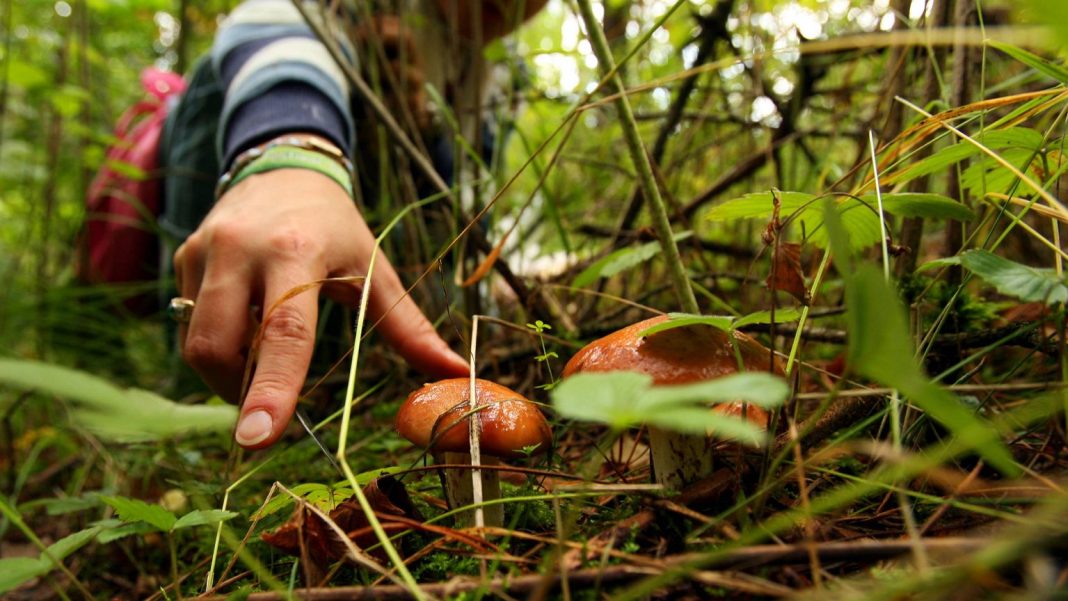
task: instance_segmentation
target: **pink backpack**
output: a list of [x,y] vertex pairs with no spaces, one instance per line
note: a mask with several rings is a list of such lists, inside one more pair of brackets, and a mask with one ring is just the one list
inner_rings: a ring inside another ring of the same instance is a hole
[[[141,82],[148,96],[125,112],[116,125],[114,134],[118,141],[108,149],[106,162],[101,166],[90,185],[86,199],[86,215],[81,234],[76,270],[79,279],[86,284],[117,284],[154,281],[159,275],[159,239],[156,220],[162,208],[159,163],[159,147],[167,114],[187,85],[180,75],[147,67],[141,74]],[[145,314],[154,310],[155,294],[147,293],[126,299],[124,305],[134,313]]]

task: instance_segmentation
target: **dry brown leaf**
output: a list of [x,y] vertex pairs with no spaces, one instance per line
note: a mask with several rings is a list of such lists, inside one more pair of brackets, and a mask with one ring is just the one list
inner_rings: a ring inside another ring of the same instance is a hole
[[[301,503],[288,521],[273,532],[268,532],[261,535],[263,541],[289,554],[299,556],[305,560],[323,567],[346,556],[346,548],[344,544],[324,521]],[[363,490],[364,494],[375,513],[385,519],[395,516],[418,522],[422,520],[403,485],[393,477],[387,476],[371,481]],[[374,544],[377,540],[370,528],[366,516],[355,497],[349,497],[330,512],[329,517],[345,533],[362,532],[366,529],[370,536],[362,536],[352,541],[360,549]]]
[[506,243],[511,232],[509,230],[493,248],[480,265],[467,277],[460,286],[465,288],[473,285],[484,279],[492,269],[499,257],[503,248]]
[[808,292],[805,286],[803,273],[800,263],[801,245],[796,243],[779,243],[775,253],[775,259],[772,263],[772,269],[766,281],[766,285],[773,290],[778,290],[786,292],[804,304],[808,304]]

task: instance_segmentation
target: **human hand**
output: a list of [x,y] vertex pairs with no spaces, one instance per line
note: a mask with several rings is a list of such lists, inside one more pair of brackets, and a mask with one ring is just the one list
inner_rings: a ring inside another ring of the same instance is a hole
[[[266,311],[292,289],[326,277],[364,276],[376,240],[346,192],[334,181],[318,172],[302,169],[280,169],[245,178],[222,196],[197,230],[175,253],[176,282],[182,296],[197,301],[190,322],[178,330],[183,357],[216,393],[229,400],[238,401],[248,348],[254,333],[249,317],[250,306],[257,305]],[[290,420],[312,356],[318,308],[316,295],[306,291],[282,302],[265,319],[254,372],[234,437],[245,448],[262,448],[275,443]],[[383,318],[376,329],[415,368],[433,377],[460,376],[468,373],[465,361],[449,349],[410,297],[387,259],[381,255],[376,264],[369,306],[369,319]],[[326,283],[321,292],[338,301],[353,307],[359,299],[361,283]]]

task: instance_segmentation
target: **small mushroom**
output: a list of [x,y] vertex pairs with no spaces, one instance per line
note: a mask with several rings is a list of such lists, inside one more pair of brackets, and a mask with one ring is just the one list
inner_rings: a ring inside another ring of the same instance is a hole
[[[475,379],[477,407],[473,412],[469,403],[470,379],[457,378],[430,383],[411,393],[398,412],[395,421],[398,432],[416,445],[428,449],[438,464],[471,464],[468,419],[477,415],[482,466],[499,465],[498,458],[521,457],[531,447],[542,453],[548,449],[552,436],[547,422],[535,404],[509,388],[481,379]],[[452,508],[473,504],[472,477],[468,470],[444,470],[446,499]],[[480,470],[484,500],[500,499],[500,489],[498,469]],[[493,526],[503,526],[503,508],[500,504],[484,507],[485,524]],[[473,525],[473,512],[468,511],[457,517],[457,524]]]
[[[592,342],[578,352],[567,364],[563,372],[563,378],[581,372],[633,371],[651,376],[655,385],[675,385],[715,379],[739,372],[738,360],[730,338],[732,334],[708,325],[690,325],[666,330],[643,337],[640,332],[667,320],[667,315],[638,322]],[[678,490],[712,473],[714,441],[710,437],[677,433],[649,427],[649,444],[654,473],[657,482],[670,490]],[[781,363],[772,360],[770,351],[748,335],[735,331],[733,336],[744,367],[749,370],[767,370],[770,364],[776,374],[782,375]],[[759,407],[736,402],[715,405],[714,411],[735,416],[742,416],[762,428],[766,428],[769,420],[768,413]]]

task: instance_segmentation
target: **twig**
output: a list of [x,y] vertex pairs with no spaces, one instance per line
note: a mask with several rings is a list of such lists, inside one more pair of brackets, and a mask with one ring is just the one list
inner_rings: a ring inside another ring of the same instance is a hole
[[[621,78],[615,73],[609,82],[616,95],[615,102],[630,157],[638,173],[643,195],[651,204],[654,225],[657,231],[677,298],[683,310],[692,313],[701,313],[672,233],[666,206],[654,177],[650,158],[645,149]],[[598,61],[599,68],[605,77],[617,69],[603,31],[589,0],[577,0],[581,15],[587,31],[587,35]]]
[[[728,569],[748,569],[764,565],[805,563],[812,551],[824,562],[866,563],[890,559],[909,552],[912,547],[910,541],[894,540],[859,541],[781,545],[758,545],[737,549],[718,558],[709,568]],[[530,592],[543,583],[540,573],[517,577],[504,577],[486,581],[476,578],[457,577],[449,581],[419,585],[424,594],[451,598],[470,591],[479,590],[493,594],[521,594]],[[293,597],[310,601],[354,600],[383,601],[410,599],[412,593],[397,585],[379,585],[302,589],[293,590]],[[573,589],[591,588],[598,583],[602,585],[622,584],[662,571],[648,563],[643,567],[623,565],[570,571],[567,575],[568,585]],[[928,551],[943,551],[961,553],[980,549],[989,544],[991,540],[979,538],[929,538],[920,540]],[[666,568],[684,565],[697,558],[700,554],[683,554],[668,557],[656,562]],[[285,593],[273,592],[252,593],[246,598],[250,601],[274,601],[288,598]],[[224,601],[224,596],[200,597],[204,601]]]
[[[693,66],[706,64],[714,55],[715,45],[718,40],[729,40],[730,34],[727,29],[726,24],[735,0],[719,0],[711,12],[707,17],[694,16],[701,26],[700,42]],[[699,76],[695,75],[682,81],[668,111],[666,118],[659,130],[651,152],[651,160],[657,163],[661,161],[666,151],[668,142],[676,128],[682,120],[686,106],[696,87]],[[644,199],[641,188],[635,188],[627,202],[622,218],[617,229],[617,241],[628,228],[632,226],[640,211]]]

